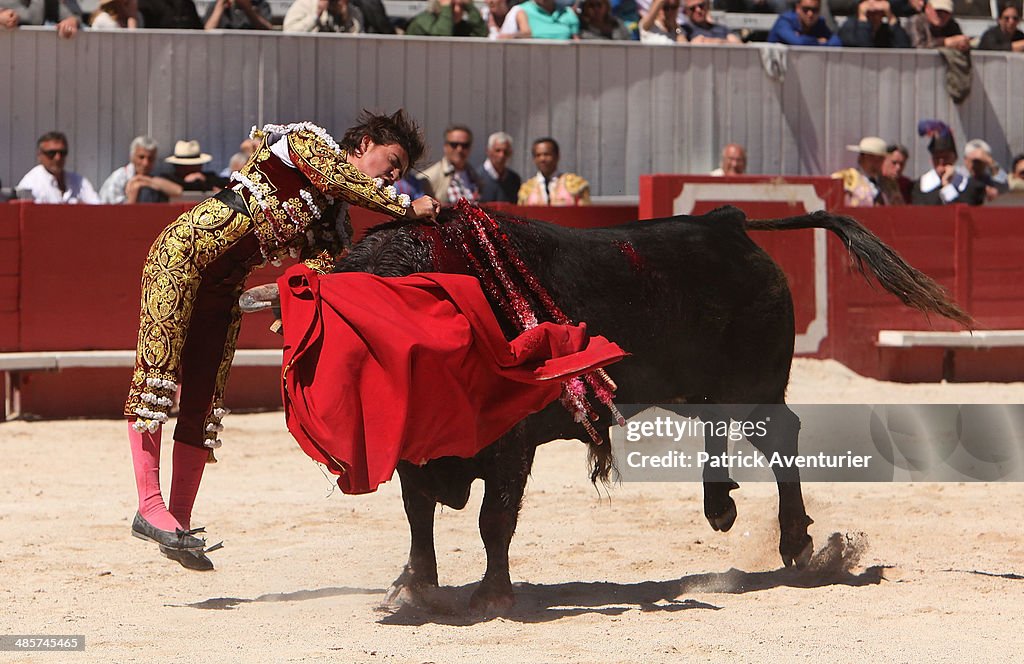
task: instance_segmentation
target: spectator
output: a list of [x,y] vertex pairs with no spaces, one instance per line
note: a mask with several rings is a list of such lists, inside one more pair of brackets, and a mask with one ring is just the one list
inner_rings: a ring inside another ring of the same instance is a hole
[[642,17],[639,24],[640,42],[650,44],[674,44],[688,41],[682,28],[677,21],[680,7],[680,0],[652,0],[648,10]]
[[974,139],[967,142],[965,146],[964,164],[972,179],[983,187],[984,202],[990,201],[1009,190],[1007,179],[1007,175],[995,161],[992,155],[991,145],[981,139]]
[[579,175],[559,172],[558,165],[560,158],[560,149],[554,138],[546,137],[535,140],[532,147],[533,160],[539,172],[520,186],[517,199],[518,205],[559,206],[568,206],[589,205],[590,201],[589,183]]
[[729,143],[722,150],[720,158],[720,166],[709,173],[713,176],[737,176],[746,174],[747,160],[747,156],[745,150],[741,145],[733,143]]
[[283,32],[311,32],[362,33],[364,21],[361,11],[346,0],[295,0],[287,11],[283,21]]
[[227,168],[227,177],[229,178],[231,173],[238,171],[247,163],[251,155],[241,151],[236,153],[230,158],[228,167]]
[[364,19],[364,32],[368,33],[385,34],[395,34],[395,28],[381,0],[350,0],[350,5],[355,8],[359,9]]
[[44,0],[0,0],[0,28],[13,29],[21,25],[55,25],[59,37],[69,39],[76,35],[80,26],[80,20],[76,12],[77,8],[76,2],[69,5],[63,0],[58,0],[51,2]]
[[617,40],[632,40],[632,33],[612,13],[609,0],[583,0],[580,6],[580,38],[585,40],[592,39]]
[[892,11],[888,0],[861,0],[857,6],[857,15],[849,17],[837,32],[843,47],[904,48],[911,48],[910,38]]
[[17,186],[17,190],[30,190],[33,199],[36,203],[99,204],[100,200],[93,187],[87,179],[78,174],[65,169],[68,152],[68,144],[65,134],[58,132],[48,132],[37,140],[37,157],[39,164],[26,173]]
[[95,29],[137,29],[139,25],[139,18],[137,0],[100,0],[99,8],[90,16],[90,26]]
[[486,14],[485,19],[488,29],[488,38],[493,39],[499,39],[504,22],[509,12],[509,7],[508,0],[485,0]]
[[202,166],[212,160],[212,155],[202,152],[198,140],[180,140],[176,142],[173,155],[164,161],[174,166],[174,172],[166,177],[182,186],[185,191],[213,191],[226,187],[227,181],[216,173],[202,170]]
[[271,18],[273,13],[267,0],[216,0],[210,4],[203,21],[205,30],[224,29],[259,30],[272,30]]
[[451,125],[445,130],[443,147],[444,157],[439,161],[424,169],[420,177],[422,187],[426,195],[431,196],[443,205],[452,204],[462,199],[475,203],[480,197],[480,185],[479,178],[469,162],[473,139],[471,130],[463,125]]
[[858,153],[857,167],[842,170],[832,174],[833,179],[843,179],[844,191],[844,204],[848,207],[869,207],[885,205],[900,205],[904,202],[895,181],[884,177],[882,172],[883,164],[888,154],[886,141],[877,137],[865,137],[856,145],[847,145],[847,150]]
[[174,29],[202,29],[203,25],[193,0],[138,0],[139,10],[145,28]]
[[527,0],[520,5],[523,9],[516,15],[517,27],[517,36],[521,38],[564,40],[579,38],[579,19],[570,6],[557,6],[555,0]]
[[496,132],[489,136],[487,144],[487,158],[479,174],[481,185],[480,194],[480,201],[485,202],[498,201],[516,203],[521,181],[520,175],[508,168],[507,164],[512,154],[512,138],[509,134],[502,132]]
[[1024,33],[1019,30],[1020,15],[1021,11],[1019,5],[1009,0],[1003,0],[1000,6],[997,25],[990,28],[982,35],[978,46],[978,50],[1009,51],[1019,53],[1024,52]]
[[684,10],[687,20],[682,26],[685,36],[690,43],[719,44],[726,43],[739,44],[743,41],[733,32],[729,30],[726,26],[714,23],[710,15],[710,0],[684,0]]
[[[971,182],[970,173],[962,167],[956,165],[957,152],[952,133],[945,124],[937,121],[925,121],[919,124],[919,133],[932,135],[928,148],[931,155],[933,168],[927,172],[915,183],[912,194],[912,203],[916,205],[939,205],[955,203],[965,203],[978,206],[984,199],[984,189]],[[931,129],[927,128],[926,122],[931,122]]]
[[882,175],[896,183],[902,202],[901,204],[910,204],[914,182],[903,175],[909,156],[908,148],[900,144],[891,144],[886,147],[887,155],[882,167]]
[[826,22],[821,16],[821,0],[797,0],[795,8],[780,15],[775,22],[769,33],[767,41],[771,43],[781,43],[790,45],[811,46],[842,46],[838,35],[833,35]]
[[1008,186],[1011,191],[1024,191],[1024,154],[1020,154],[1014,157],[1010,175],[1008,179]]
[[100,201],[107,204],[168,202],[171,198],[182,195],[183,189],[179,184],[165,178],[152,175],[156,164],[158,145],[151,137],[142,135],[134,138],[130,145],[128,164],[117,169],[108,177],[101,187]]
[[471,0],[430,0],[426,10],[413,17],[406,27],[406,34],[414,36],[435,36],[484,37],[488,35],[487,25]]
[[912,17],[907,24],[907,30],[914,48],[940,48],[944,47],[966,52],[970,50],[970,42],[968,37],[962,33],[960,26],[953,18],[953,0],[928,0],[924,6],[923,12]]

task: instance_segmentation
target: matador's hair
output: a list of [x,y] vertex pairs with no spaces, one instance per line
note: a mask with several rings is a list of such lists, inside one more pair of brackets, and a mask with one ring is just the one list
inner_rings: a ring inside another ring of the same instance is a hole
[[419,126],[405,113],[404,109],[399,109],[392,114],[375,114],[364,109],[357,118],[357,124],[347,130],[341,141],[341,147],[351,151],[358,147],[363,137],[367,136],[377,145],[398,144],[407,152],[410,169],[418,162],[423,155],[425,148],[423,133]]

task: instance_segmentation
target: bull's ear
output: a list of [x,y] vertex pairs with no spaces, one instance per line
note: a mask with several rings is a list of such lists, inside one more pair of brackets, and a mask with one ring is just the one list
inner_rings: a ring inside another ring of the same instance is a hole
[[247,290],[239,297],[239,304],[240,308],[243,313],[251,313],[260,311],[274,307],[279,308],[280,299],[278,285],[275,283],[261,285]]

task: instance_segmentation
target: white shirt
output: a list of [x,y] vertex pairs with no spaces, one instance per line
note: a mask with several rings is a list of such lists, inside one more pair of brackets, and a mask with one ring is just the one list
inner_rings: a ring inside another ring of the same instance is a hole
[[113,172],[104,182],[101,186],[100,193],[101,202],[108,204],[123,204],[127,199],[125,188],[127,184],[135,174],[135,168],[133,164],[129,163]]
[[17,185],[17,189],[27,189],[32,191],[33,200],[37,203],[74,204],[78,203],[97,204],[101,202],[91,183],[85,178],[75,172],[65,171],[65,178],[66,190],[62,192],[58,186],[56,178],[52,175],[40,164],[29,171]]

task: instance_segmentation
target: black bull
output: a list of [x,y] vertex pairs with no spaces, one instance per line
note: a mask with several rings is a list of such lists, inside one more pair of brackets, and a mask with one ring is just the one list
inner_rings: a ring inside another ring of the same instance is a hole
[[[502,230],[571,320],[587,322],[590,331],[616,341],[632,355],[610,368],[620,403],[674,403],[701,404],[784,404],[794,346],[793,304],[783,271],[745,232],[819,228],[831,230],[844,242],[861,273],[871,272],[883,287],[909,306],[969,324],[971,319],[947,298],[940,286],[912,267],[855,220],[825,213],[775,220],[749,221],[739,209],[728,207],[703,216],[684,216],[599,229],[579,230],[534,221],[497,217]],[[416,597],[438,585],[433,523],[437,502],[459,510],[467,503],[473,479],[483,479],[485,492],[478,522],[487,557],[486,572],[470,603],[474,609],[500,610],[514,604],[508,555],[537,445],[556,439],[582,437],[582,429],[558,402],[524,420],[472,459],[443,458],[420,467],[403,461],[398,468],[411,536],[410,559],[389,594],[393,598],[403,591]],[[391,223],[371,233],[339,264],[339,271],[363,271],[389,277],[440,269],[421,225]],[[775,470],[779,496],[780,552],[785,565],[805,563],[813,551],[797,468]],[[736,487],[725,470],[705,473],[704,510],[715,530],[729,530],[737,514],[730,491]],[[768,434],[750,441],[764,454],[796,455],[800,420],[787,408],[788,417],[772,416]],[[608,469],[608,444],[591,448],[597,475]],[[727,441],[711,437],[705,441],[711,454],[723,453]],[[597,425],[601,429],[613,424],[607,413]]]

